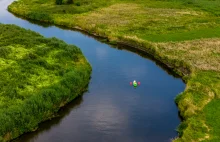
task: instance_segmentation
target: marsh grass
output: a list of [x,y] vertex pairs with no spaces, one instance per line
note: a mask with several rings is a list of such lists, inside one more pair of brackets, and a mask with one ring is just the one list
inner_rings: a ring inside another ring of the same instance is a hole
[[[205,38],[220,37],[220,18],[211,12],[202,10],[203,8],[199,9],[198,6],[194,7],[190,4],[187,4],[181,1],[143,1],[115,0],[96,2],[98,1],[89,1],[87,0],[81,1],[82,5],[76,7],[74,4],[58,6],[54,4],[52,0],[48,0],[42,4],[32,2],[33,1],[22,0],[15,2],[8,9],[19,15],[21,15],[34,20],[44,21],[50,23],[67,26],[71,28],[80,27],[91,33],[96,33],[102,36],[114,37],[129,36],[136,36],[144,40],[161,42],[166,41],[176,41],[189,40],[201,38]],[[94,8],[93,5],[97,5]],[[39,6],[41,10],[39,11]]]
[[0,98],[0,138],[7,141],[17,137],[22,134],[36,129],[39,123],[53,116],[53,115],[62,105],[67,103],[79,95],[85,88],[89,80],[91,71],[91,67],[83,56],[79,48],[65,43],[55,38],[47,39],[34,32],[20,28],[14,25],[6,25],[0,24],[0,38],[1,36],[0,45]]
[[184,120],[178,128],[180,138],[173,139],[178,142],[187,141],[219,141],[219,133],[220,122],[218,119],[218,113],[213,113],[219,109],[220,83],[220,68],[219,64],[220,58],[220,46],[219,42],[220,32],[220,0],[127,0],[107,0],[109,1],[87,0],[76,1],[71,5],[54,6],[53,0],[38,0],[34,1],[28,0],[19,0],[8,7],[9,11],[29,19],[38,20],[29,14],[33,12],[48,14],[51,19],[49,22],[58,25],[65,26],[69,28],[79,28],[86,31],[90,34],[106,37],[110,43],[122,43],[146,52],[150,54],[182,76],[186,82],[187,86],[184,92],[177,96],[176,101]]
[[213,38],[211,39],[204,39],[189,41],[179,42],[159,43],[154,44],[161,52],[169,58],[173,59],[177,59],[182,60],[189,63],[190,65],[195,67],[200,70],[207,70],[220,71],[220,56],[218,56],[220,53],[220,38]]

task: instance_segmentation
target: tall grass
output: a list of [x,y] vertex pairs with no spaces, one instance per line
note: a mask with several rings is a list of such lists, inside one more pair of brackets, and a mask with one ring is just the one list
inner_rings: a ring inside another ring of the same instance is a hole
[[[218,17],[218,10],[214,4],[220,5],[218,2],[204,0],[200,1],[192,0],[196,2],[188,2],[181,0],[152,1],[148,0],[146,1],[140,0],[136,1],[126,0],[94,1],[85,0],[80,2],[80,6],[76,6],[75,4],[65,5],[58,6],[53,3],[53,0],[48,0],[43,4],[35,3],[34,1],[22,0],[23,2],[17,1],[8,7],[9,11],[33,20],[43,21],[56,24],[71,27],[69,28],[79,27],[86,30],[90,33],[95,33],[107,37],[135,36],[144,40],[160,42],[189,40],[205,38],[220,37],[220,17]],[[209,7],[213,6],[211,11],[204,9]],[[205,2],[210,4],[209,5],[202,4]],[[78,3],[78,0],[73,2]]]
[[83,56],[79,48],[72,45],[68,45],[62,41],[55,38],[47,39],[34,32],[20,28],[14,25],[6,25],[0,24],[0,35],[1,39],[0,44],[0,90],[0,139],[6,141],[17,137],[22,134],[36,129],[39,123],[53,116],[55,112],[57,112],[59,108],[73,99],[82,93],[89,81],[91,71],[91,67]]

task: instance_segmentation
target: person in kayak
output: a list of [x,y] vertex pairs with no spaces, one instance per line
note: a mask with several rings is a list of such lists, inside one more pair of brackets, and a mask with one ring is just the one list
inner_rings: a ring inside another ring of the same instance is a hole
[[137,87],[138,84],[137,83],[135,79],[133,82],[133,86],[136,87]]

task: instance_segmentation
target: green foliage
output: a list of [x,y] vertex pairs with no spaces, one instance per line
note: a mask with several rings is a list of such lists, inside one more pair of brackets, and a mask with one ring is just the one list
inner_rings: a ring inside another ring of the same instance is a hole
[[56,0],[56,4],[58,5],[62,5],[63,4],[63,0]]
[[67,0],[67,4],[73,4],[73,0]]
[[28,13],[27,17],[29,17],[29,18],[37,20],[46,22],[53,23],[52,17],[48,14],[46,13],[30,12],[31,13]]
[[61,5],[65,3],[68,4],[73,4],[73,0],[64,0],[66,1],[60,0],[56,0],[55,4],[56,2],[56,5]]
[[76,2],[76,6],[80,6],[81,5],[80,2]]
[[219,139],[219,135],[220,131],[219,132],[220,121],[218,121],[219,115],[220,115],[217,110],[219,109],[220,103],[218,94],[220,94],[220,76],[219,72],[211,71],[199,71],[194,74],[191,77],[188,81],[187,86],[188,86],[186,90],[181,94],[176,97],[176,102],[184,119],[184,121],[179,125],[178,129],[179,135],[181,138],[179,141],[177,138],[177,142],[182,140],[184,141],[188,140],[197,141],[204,138],[208,135],[209,139],[208,141],[216,140]]
[[212,129],[210,130],[211,136],[211,140],[209,141],[214,142],[216,142],[220,140],[220,127],[219,129],[220,123],[219,119],[220,113],[220,99],[215,99],[217,100],[214,100],[207,105],[204,109],[204,113],[203,118],[205,115],[205,119],[207,123]]
[[179,136],[182,137],[183,136],[183,132],[187,127],[187,123],[185,121],[181,123],[178,127],[177,131],[179,132]]
[[53,116],[54,113],[64,104],[72,100],[80,94],[89,82],[91,70],[90,66],[82,55],[80,49],[72,45],[68,45],[62,41],[55,38],[51,38],[47,39],[34,32],[20,28],[14,25],[6,25],[0,24],[0,35],[1,39],[0,44],[0,90],[0,138],[4,138],[4,140],[8,140],[15,138],[24,133],[31,131],[37,127],[39,123]]
[[10,48],[4,47],[5,46],[1,47],[0,48],[0,58],[7,58],[8,54],[11,52]]

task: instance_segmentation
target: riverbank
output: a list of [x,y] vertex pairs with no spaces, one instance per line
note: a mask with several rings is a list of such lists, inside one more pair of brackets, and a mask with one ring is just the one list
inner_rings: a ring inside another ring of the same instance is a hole
[[219,134],[220,121],[217,121],[219,116],[220,102],[219,98],[220,92],[220,41],[220,17],[219,19],[220,12],[218,8],[220,5],[219,1],[207,1],[207,0],[187,2],[183,1],[140,1],[134,2],[128,1],[113,1],[103,2],[95,1],[91,2],[86,0],[82,2],[77,1],[71,5],[55,5],[52,0],[42,1],[35,1],[22,0],[12,3],[8,9],[13,13],[26,18],[50,23],[67,27],[80,29],[96,36],[105,37],[112,44],[126,44],[152,55],[157,60],[165,64],[170,68],[183,77],[186,82],[187,86],[184,92],[176,97],[176,103],[177,103],[181,114],[184,120],[178,128],[179,136],[175,141],[216,141],[220,139]]
[[68,45],[62,41],[55,38],[45,38],[37,33],[19,27],[14,25],[10,25],[0,24],[0,59],[0,76],[1,79],[0,84],[0,127],[1,125],[0,134],[0,141],[8,141],[17,137],[24,133],[36,130],[40,122],[47,120],[55,116],[55,113],[63,106],[78,96],[86,90],[90,77],[91,71],[91,67],[83,55],[79,48],[72,45]]

